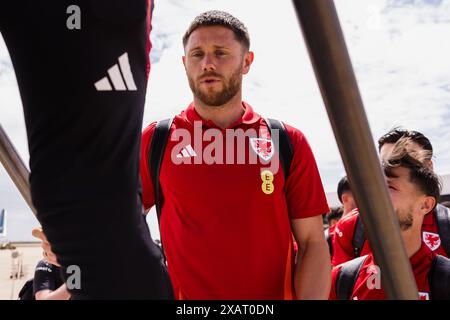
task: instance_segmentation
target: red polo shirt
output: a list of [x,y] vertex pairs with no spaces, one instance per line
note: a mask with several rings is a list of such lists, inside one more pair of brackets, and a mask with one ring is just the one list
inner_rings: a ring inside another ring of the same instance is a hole
[[[261,174],[262,169],[267,169],[269,165],[258,157],[257,163],[248,163],[252,153],[267,157],[272,151],[272,144],[250,145],[252,137],[245,137],[245,146],[239,151],[236,147],[216,147],[215,153],[210,151],[214,144],[222,139],[217,137],[196,144],[193,140],[183,140],[184,147],[180,149],[179,142],[172,139],[194,133],[194,122],[199,121],[206,137],[219,134],[225,142],[226,132],[210,121],[202,121],[192,105],[175,118],[161,168],[160,180],[164,201],[162,206],[161,235],[166,253],[168,266],[176,298],[181,299],[289,299],[295,297],[293,289],[293,246],[290,219],[300,219],[323,214],[329,210],[314,157],[306,138],[298,129],[285,125],[293,146],[294,153],[288,180],[285,181],[282,168]],[[154,193],[148,166],[148,149],[155,126],[153,122],[143,131],[141,151],[141,175],[143,190],[143,202],[146,209],[154,205]],[[258,137],[270,138],[265,121],[244,102],[245,114],[229,128],[258,132]],[[208,165],[206,154],[220,155],[222,151],[223,160]],[[238,156],[240,151],[244,153],[246,160],[244,164],[237,164]],[[175,164],[182,158],[192,163]],[[195,162],[200,155],[205,158],[199,164]],[[225,164],[231,159],[234,164]],[[271,158],[279,157],[275,152]]]
[[[385,300],[386,298],[383,288],[369,288],[368,284],[373,284],[374,275],[380,270],[375,268],[376,264],[372,254],[369,254],[362,266],[355,284],[350,300]],[[412,267],[418,290],[420,299],[423,300],[429,300],[430,294],[430,290],[428,278],[428,274],[431,268],[436,253],[430,250],[429,247],[422,242],[422,245],[419,251],[410,258],[411,267]],[[340,265],[332,269],[332,283],[329,300],[337,300],[336,289],[336,284],[337,276],[343,266]]]
[[[335,266],[355,258],[354,254],[354,250],[352,242],[357,219],[359,215],[357,208],[337,222],[333,239],[333,252],[332,265]],[[434,212],[430,212],[425,217],[422,226],[422,239],[431,250],[440,255],[447,257],[447,255],[441,244],[441,241],[438,232],[436,217]],[[371,251],[368,241],[365,240],[360,256],[362,256],[370,253]]]

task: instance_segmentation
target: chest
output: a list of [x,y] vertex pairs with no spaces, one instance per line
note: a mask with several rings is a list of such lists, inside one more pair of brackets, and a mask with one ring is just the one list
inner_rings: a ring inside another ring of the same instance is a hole
[[198,134],[187,130],[175,132],[168,141],[161,169],[160,181],[163,192],[176,195],[191,194],[200,190],[203,194],[216,197],[221,195],[234,196],[245,194],[246,196],[268,198],[272,196],[282,194],[284,186],[284,174],[279,162],[279,155],[274,142],[268,133],[259,133],[254,130],[249,132],[243,131],[222,131],[216,129]]
[[[351,298],[353,300],[386,300],[387,296],[382,286],[382,273],[380,269],[377,265],[371,265],[368,267],[362,269],[355,285],[355,288]],[[414,269],[414,275],[419,295],[420,300],[430,300],[430,288],[428,278],[429,265],[424,263],[425,264]]]

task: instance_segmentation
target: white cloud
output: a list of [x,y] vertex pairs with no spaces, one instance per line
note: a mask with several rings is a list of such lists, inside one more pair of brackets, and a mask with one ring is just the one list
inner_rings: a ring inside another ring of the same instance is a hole
[[[371,8],[378,8],[371,12],[379,22],[376,27],[367,22],[373,17],[359,15],[351,6],[344,6],[344,1],[338,2],[341,16],[347,17],[343,26],[346,33],[350,51],[354,64],[368,115],[375,137],[379,136],[395,125],[399,125],[420,131],[427,135],[435,145],[436,169],[442,173],[450,172],[448,143],[442,137],[447,135],[450,118],[450,91],[448,90],[450,82],[450,65],[447,61],[450,51],[450,42],[444,40],[450,37],[450,1],[419,1],[370,1]],[[366,2],[361,2],[359,6],[365,6]]]

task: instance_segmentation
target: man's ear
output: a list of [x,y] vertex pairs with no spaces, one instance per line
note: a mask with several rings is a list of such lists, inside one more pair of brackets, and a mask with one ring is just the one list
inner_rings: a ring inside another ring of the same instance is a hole
[[430,196],[426,196],[423,200],[421,204],[421,210],[424,215],[425,215],[433,210],[436,204],[436,200],[434,197]]
[[253,63],[254,57],[254,53],[251,51],[249,51],[245,53],[243,64],[243,74],[247,74],[249,72],[251,64]]
[[182,57],[182,61],[185,69],[186,71],[186,56],[183,55]]
[[432,172],[434,169],[433,161],[431,159],[429,160],[425,160],[424,163]]
[[327,222],[329,222],[329,225],[330,227],[335,225],[338,221],[338,219],[331,219]]

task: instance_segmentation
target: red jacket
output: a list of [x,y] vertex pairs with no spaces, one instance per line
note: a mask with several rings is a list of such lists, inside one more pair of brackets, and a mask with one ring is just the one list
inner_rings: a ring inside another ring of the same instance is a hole
[[[352,292],[350,300],[385,300],[386,298],[384,291],[381,287],[373,287],[377,282],[375,280],[380,271],[375,262],[372,254],[370,253],[367,257],[362,266]],[[422,243],[420,250],[411,257],[410,260],[419,293],[420,300],[429,300],[430,294],[430,288],[428,279],[428,275],[435,257],[436,253],[430,250],[428,246]],[[342,267],[342,263],[341,265],[334,267],[332,271],[332,284],[329,299],[332,300],[337,300],[336,285],[337,277]]]
[[[354,248],[352,242],[356,224],[359,214],[358,209],[355,209],[340,220],[336,225],[332,243],[333,243],[333,250],[332,265],[336,266],[350,260],[355,259]],[[422,227],[422,238],[425,243],[431,250],[440,255],[447,257],[447,255],[441,244],[436,219],[434,212],[431,212],[425,216]],[[368,241],[365,241],[360,256],[369,254],[371,251]]]

